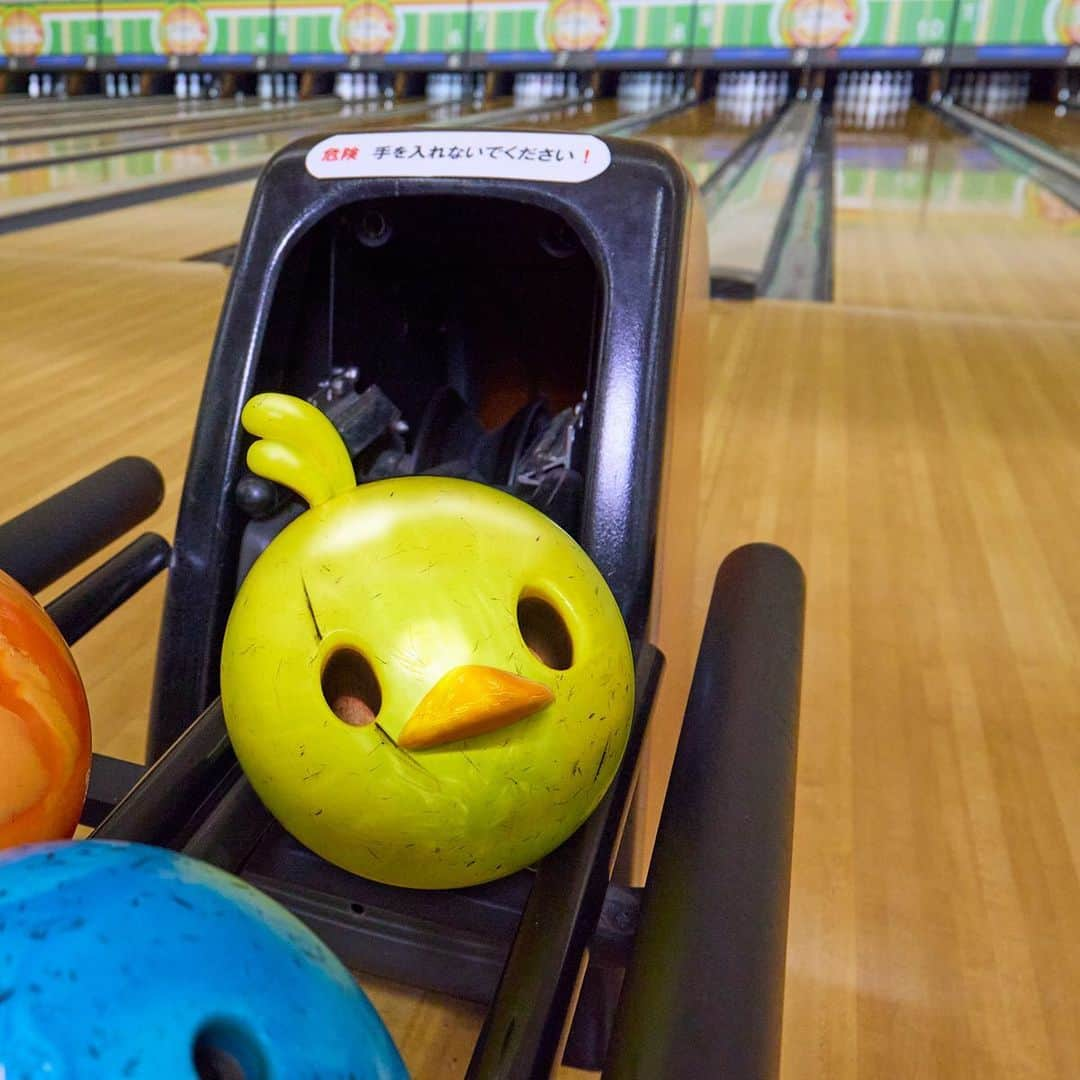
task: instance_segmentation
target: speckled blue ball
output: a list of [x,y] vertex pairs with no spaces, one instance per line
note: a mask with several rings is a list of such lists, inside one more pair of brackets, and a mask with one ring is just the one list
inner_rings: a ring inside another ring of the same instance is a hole
[[29,846],[0,853],[0,1076],[7,1080],[162,1080],[206,1078],[217,1080],[334,1080],[407,1080],[405,1069],[384,1025],[342,964],[307,928],[275,902],[236,877],[174,852],[133,844],[85,841]]

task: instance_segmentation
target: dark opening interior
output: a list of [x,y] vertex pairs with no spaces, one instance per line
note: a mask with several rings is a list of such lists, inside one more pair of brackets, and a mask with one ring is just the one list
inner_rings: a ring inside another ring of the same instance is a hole
[[[502,487],[538,507],[573,534],[578,532],[588,431],[587,397],[603,314],[601,274],[574,230],[555,212],[508,200],[447,195],[361,201],[324,218],[309,230],[286,259],[276,287],[260,357],[257,390],[281,390],[311,400],[328,414],[348,444],[359,482],[411,474],[455,475]],[[244,474],[236,487],[237,503],[252,520],[245,533],[240,576],[278,530],[303,508],[296,498],[260,478]]]
[[599,273],[577,236],[557,214],[518,202],[448,196],[374,200],[355,204],[315,225],[289,255],[280,278],[262,351],[262,371],[277,387],[306,397],[335,369],[359,368],[360,384],[375,383],[396,403],[410,429],[417,429],[434,394],[447,387],[455,391],[488,430],[504,423],[518,408],[543,395],[556,411],[580,401],[587,385],[598,320]]

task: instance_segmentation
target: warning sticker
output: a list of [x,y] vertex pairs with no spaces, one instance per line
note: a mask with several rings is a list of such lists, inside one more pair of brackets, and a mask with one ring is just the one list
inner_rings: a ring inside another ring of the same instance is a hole
[[335,135],[318,142],[307,154],[306,167],[310,174],[321,179],[373,177],[440,177],[529,179],[563,183],[579,183],[596,177],[610,165],[610,152],[605,142],[593,136],[561,133],[474,131],[403,131]]

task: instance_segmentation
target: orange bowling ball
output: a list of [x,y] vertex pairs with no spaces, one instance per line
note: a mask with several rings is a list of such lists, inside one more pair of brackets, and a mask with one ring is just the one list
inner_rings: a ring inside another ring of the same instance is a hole
[[71,653],[54,623],[29,592],[0,570],[0,848],[38,841],[70,837],[75,831],[86,796],[91,756],[90,716],[83,684]]

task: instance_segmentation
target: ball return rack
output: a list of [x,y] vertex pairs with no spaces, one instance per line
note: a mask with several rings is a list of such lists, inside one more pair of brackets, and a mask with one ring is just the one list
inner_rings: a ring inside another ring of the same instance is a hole
[[[256,190],[211,356],[172,548],[154,533],[140,537],[48,607],[63,632],[73,642],[168,564],[168,579],[150,721],[148,768],[96,755],[84,820],[98,837],[146,842],[180,850],[243,876],[307,921],[352,969],[483,1003],[488,1011],[466,1075],[473,1080],[545,1078],[560,1060],[614,1077],[771,1077],[777,1074],[789,884],[804,592],[802,572],[791,555],[771,545],[748,545],[727,556],[718,573],[646,887],[633,888],[620,846],[664,659],[650,639],[655,553],[671,373],[703,336],[689,325],[707,288],[696,194],[681,167],[655,147],[608,138],[611,165],[587,183],[444,177],[316,179],[304,166],[314,139],[289,146],[269,163]],[[635,715],[623,765],[601,805],[574,836],[530,870],[475,888],[429,892],[388,887],[341,871],[302,846],[277,825],[247,783],[230,747],[217,694],[217,667],[226,619],[244,568],[300,508],[244,472],[240,411],[251,395],[270,389],[299,394],[323,408],[347,438],[359,479],[433,471],[493,482],[540,506],[573,533],[606,576],[626,621],[637,666]],[[0,527],[0,565],[33,590],[43,589],[149,516],[161,502],[161,475],[142,459],[123,459]]]

